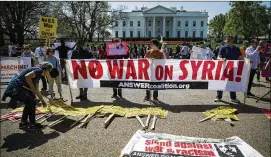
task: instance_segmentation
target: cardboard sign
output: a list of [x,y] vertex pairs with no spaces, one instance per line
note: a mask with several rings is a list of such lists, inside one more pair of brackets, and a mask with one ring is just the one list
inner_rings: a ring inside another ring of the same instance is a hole
[[127,55],[128,50],[127,45],[127,43],[125,42],[110,42],[106,43],[106,48],[107,56],[114,56]]
[[246,92],[247,88],[248,76],[250,70],[249,65],[249,61],[240,61],[228,60],[227,62],[215,60],[183,60],[163,59],[159,60],[143,59],[134,60],[130,59],[126,60],[118,59],[120,60],[97,60],[89,59],[87,60],[67,60],[67,75],[68,75],[71,88],[99,88],[103,87],[120,88],[149,89],[157,89],[161,90],[170,89],[200,89],[217,90],[241,92]]
[[43,39],[56,39],[57,31],[57,18],[47,17],[40,16],[42,17],[40,17],[39,26],[39,34],[38,38]]

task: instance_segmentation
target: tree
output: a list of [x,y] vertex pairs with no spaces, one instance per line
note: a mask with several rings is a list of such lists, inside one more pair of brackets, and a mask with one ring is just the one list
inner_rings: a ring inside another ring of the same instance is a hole
[[217,38],[219,38],[223,37],[224,33],[223,32],[224,27],[225,27],[227,15],[219,14],[220,15],[216,15],[213,19],[210,20],[209,27],[211,34]]
[[261,2],[247,1],[238,1],[234,2],[230,2],[231,7],[232,7],[230,11],[229,10],[229,15],[226,21],[226,24],[224,30],[226,34],[231,35],[235,35],[240,36],[246,39],[248,39],[252,37],[256,37],[261,36],[266,34],[268,27],[269,20],[268,19],[268,9],[264,6],[261,5]]
[[126,17],[121,12],[126,8],[124,7],[120,7],[116,9],[112,9],[108,4],[108,2],[102,1],[103,2],[95,1],[83,1],[83,2],[76,1],[74,2],[64,2],[64,6],[63,4],[61,13],[63,16],[63,20],[67,21],[67,24],[76,29],[77,38],[83,41],[87,40],[92,41],[93,37],[95,33],[100,34],[102,30],[109,26],[114,22],[121,19],[125,19]]
[[0,14],[1,26],[0,28],[2,32],[10,37],[11,42],[18,43],[19,45],[23,45],[24,43],[24,38],[27,33],[33,34],[37,32],[38,23],[40,15],[44,15],[48,12],[49,2],[29,1],[2,1],[0,7]]

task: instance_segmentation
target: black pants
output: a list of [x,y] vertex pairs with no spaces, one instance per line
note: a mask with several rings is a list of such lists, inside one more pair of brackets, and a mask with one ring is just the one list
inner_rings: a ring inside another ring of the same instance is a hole
[[122,89],[120,88],[113,88],[113,95],[115,96],[120,95],[118,96],[122,96]]
[[80,95],[87,95],[88,88],[79,88],[80,92]]
[[25,106],[23,110],[22,119],[21,121],[24,122],[26,122],[29,117],[29,120],[30,124],[34,124],[36,123],[35,116],[35,112],[37,101],[36,103],[35,96],[32,94],[31,94],[24,100],[23,104],[24,102]]
[[[158,90],[154,90],[153,93],[153,98],[156,99],[158,98]],[[146,90],[146,98],[149,99],[150,99],[150,90]]]
[[[223,93],[223,91],[217,91],[217,97],[218,99],[222,99]],[[230,92],[230,98],[232,99],[236,99],[236,92]]]
[[257,80],[260,80],[260,69],[258,67],[258,70],[256,72],[257,76]]
[[42,83],[42,87],[46,89],[47,89],[47,84],[46,77],[45,76],[41,76]]
[[253,80],[257,69],[251,69],[250,74],[248,86],[247,93],[250,93]]

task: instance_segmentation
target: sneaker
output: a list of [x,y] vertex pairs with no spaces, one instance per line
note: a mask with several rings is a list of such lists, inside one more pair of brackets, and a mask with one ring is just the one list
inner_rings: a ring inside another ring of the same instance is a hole
[[154,98],[153,101],[155,102],[159,102],[159,99],[158,98]]
[[87,96],[86,95],[82,95],[80,99],[82,101],[87,100]]
[[122,94],[118,94],[119,97],[122,98]]
[[82,98],[82,95],[80,95],[74,98],[78,99]]
[[255,97],[255,95],[250,92],[251,93],[247,93],[247,96]]
[[23,129],[22,130],[27,128],[29,126],[29,122],[28,121],[23,123],[21,121],[19,124],[19,129]]
[[117,98],[117,95],[114,94],[110,97],[113,98]]
[[213,100],[215,101],[213,102],[220,102],[222,100],[218,98],[217,98]]
[[44,126],[39,123],[34,123],[36,124],[30,124],[29,129],[30,130],[35,130],[44,128],[46,126]]
[[235,103],[240,103],[240,100],[236,99],[231,99],[229,100]]

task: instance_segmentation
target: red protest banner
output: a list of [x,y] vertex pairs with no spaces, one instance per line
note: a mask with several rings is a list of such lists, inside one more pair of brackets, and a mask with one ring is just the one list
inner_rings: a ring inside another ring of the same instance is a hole
[[125,42],[109,42],[107,43],[106,44],[106,48],[107,56],[116,56],[123,55],[127,55],[128,50],[127,45],[127,43]]

